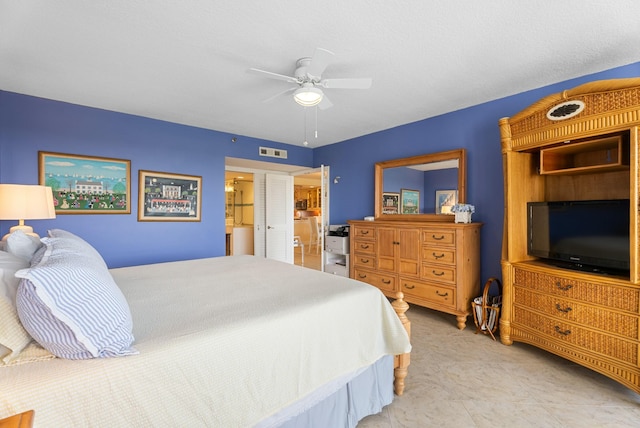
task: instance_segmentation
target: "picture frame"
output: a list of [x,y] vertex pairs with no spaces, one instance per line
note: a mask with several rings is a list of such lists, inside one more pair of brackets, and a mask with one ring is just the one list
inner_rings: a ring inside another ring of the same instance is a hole
[[383,192],[382,197],[382,214],[400,214],[400,194],[397,192]]
[[138,221],[174,221],[187,222],[192,221],[196,222],[201,221],[201,195],[202,177],[189,175],[153,171],[139,170]]
[[440,190],[436,192],[436,214],[454,215],[454,213],[450,211],[453,205],[457,204],[457,190]]
[[401,214],[420,214],[420,190],[401,189]]
[[91,156],[38,151],[38,166],[39,184],[51,187],[54,198],[54,206],[56,214],[131,214],[131,164],[130,160]]

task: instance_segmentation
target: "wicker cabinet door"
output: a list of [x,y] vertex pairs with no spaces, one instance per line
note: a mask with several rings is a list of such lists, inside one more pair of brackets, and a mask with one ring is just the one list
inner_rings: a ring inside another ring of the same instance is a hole
[[396,261],[398,248],[396,232],[396,228],[392,227],[379,227],[376,229],[377,245],[377,255],[376,262],[378,270],[394,273],[396,272]]
[[399,228],[397,232],[398,240],[398,271],[399,275],[418,277],[420,276],[421,230],[416,228]]

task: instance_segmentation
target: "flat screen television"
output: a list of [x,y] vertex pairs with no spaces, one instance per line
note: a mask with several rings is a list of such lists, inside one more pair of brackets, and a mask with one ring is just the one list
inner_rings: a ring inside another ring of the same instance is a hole
[[628,274],[630,266],[629,217],[629,199],[623,200],[606,200],[531,202],[527,203],[528,215],[528,254],[545,259],[559,266],[597,273],[612,274]]

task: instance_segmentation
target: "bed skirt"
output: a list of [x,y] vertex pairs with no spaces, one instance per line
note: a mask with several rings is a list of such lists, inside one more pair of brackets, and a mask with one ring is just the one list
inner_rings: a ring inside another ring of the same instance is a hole
[[384,356],[372,365],[328,384],[288,407],[257,424],[255,428],[312,428],[339,427],[352,428],[356,427],[359,421],[365,417],[381,412],[383,408],[394,400],[393,383],[393,356]]

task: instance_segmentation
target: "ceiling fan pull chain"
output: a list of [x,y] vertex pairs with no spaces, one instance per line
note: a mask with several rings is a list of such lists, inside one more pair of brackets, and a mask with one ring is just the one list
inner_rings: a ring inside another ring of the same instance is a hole
[[314,110],[315,110],[315,137],[317,140],[318,136],[318,128],[317,121],[318,111],[318,107],[316,106]]
[[307,107],[304,107],[304,138],[303,145],[306,146],[308,145],[307,136]]

